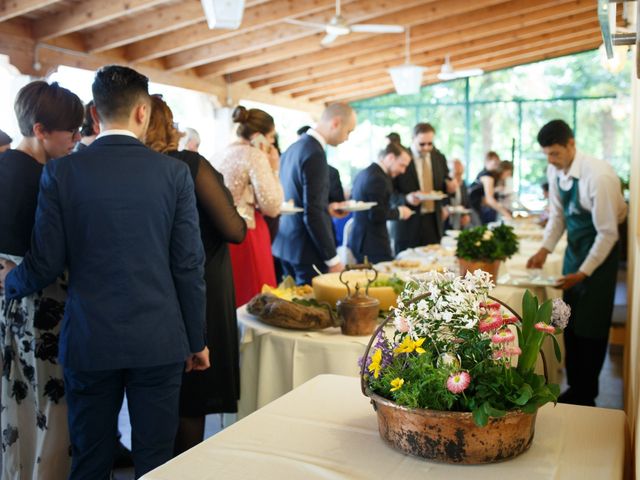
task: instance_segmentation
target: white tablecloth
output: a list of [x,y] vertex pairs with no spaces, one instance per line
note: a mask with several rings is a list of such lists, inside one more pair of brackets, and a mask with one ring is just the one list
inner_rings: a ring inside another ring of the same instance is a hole
[[544,406],[538,413],[534,440],[528,451],[511,460],[491,465],[471,466],[439,464],[399,453],[384,443],[379,436],[376,415],[366,397],[361,395],[358,379],[323,374],[144,476],[143,480],[255,480],[313,480],[400,479],[404,480],[499,479],[540,479],[618,480],[623,476],[625,415],[622,411],[558,404]]

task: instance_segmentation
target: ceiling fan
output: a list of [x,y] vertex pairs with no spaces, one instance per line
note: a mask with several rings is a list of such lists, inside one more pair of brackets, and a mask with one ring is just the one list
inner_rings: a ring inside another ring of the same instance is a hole
[[469,77],[481,75],[485,72],[480,68],[455,70],[452,65],[450,61],[450,56],[446,54],[445,60],[437,76],[439,80],[443,80],[443,81]]
[[335,14],[328,23],[324,24],[320,23],[302,21],[294,19],[284,19],[288,23],[323,30],[327,33],[320,43],[324,46],[331,44],[337,37],[346,35],[352,32],[363,33],[403,33],[404,27],[400,25],[380,24],[349,24],[347,20],[341,15],[341,7],[340,0],[336,0],[336,9]]

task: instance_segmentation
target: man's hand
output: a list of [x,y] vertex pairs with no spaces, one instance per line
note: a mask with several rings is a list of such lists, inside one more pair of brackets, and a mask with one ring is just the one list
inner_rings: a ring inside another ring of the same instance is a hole
[[581,282],[585,280],[588,276],[584,273],[579,271],[579,272],[568,274],[560,278],[558,282],[554,287],[559,289],[566,290],[571,288]]
[[330,267],[328,267],[328,272],[332,273],[344,271],[344,266],[340,261],[339,263]]
[[547,256],[550,252],[545,248],[540,248],[537,253],[528,259],[526,266],[527,269],[536,268],[542,268],[546,260]]
[[421,204],[421,200],[418,198],[417,194],[423,193],[419,191],[415,191],[410,193],[406,195],[405,199],[408,204],[413,206],[417,206]]
[[210,367],[209,354],[209,350],[207,346],[200,352],[192,354],[191,356],[187,358],[185,372],[195,371],[200,371],[208,369]]
[[5,278],[12,269],[16,267],[16,264],[10,260],[0,259],[0,289],[3,289],[4,287]]
[[460,185],[456,179],[447,179],[445,180],[446,184],[446,188],[448,194],[454,194]]
[[415,212],[415,211],[403,205],[402,205],[398,207],[399,215],[400,220],[405,220],[412,216]]
[[329,214],[334,218],[338,218],[338,219],[346,217],[349,213],[349,212],[342,210],[343,205],[344,207],[344,202],[333,202],[328,204]]

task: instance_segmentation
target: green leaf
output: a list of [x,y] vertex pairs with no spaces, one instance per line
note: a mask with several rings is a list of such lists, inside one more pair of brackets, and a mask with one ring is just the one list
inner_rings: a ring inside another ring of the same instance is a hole
[[533,329],[533,327],[538,309],[538,301],[536,297],[528,290],[526,290],[523,297],[523,323],[522,321],[523,337],[524,343],[526,343],[530,334]]
[[483,408],[479,406],[479,408],[474,409],[472,413],[474,420],[475,424],[482,427],[486,425],[488,422],[488,414],[486,414]]
[[519,397],[512,402],[518,405],[524,405],[532,398],[533,394],[533,390],[531,386],[525,383],[518,391]]
[[547,299],[540,307],[537,312],[535,323],[542,322],[547,324],[551,323],[550,322],[552,311],[552,301]]
[[562,357],[561,352],[560,346],[557,339],[554,334],[549,336],[552,338],[554,349],[555,356],[558,362],[561,362]]
[[488,401],[483,403],[482,408],[483,410],[488,416],[493,417],[501,417],[505,415],[505,410],[497,409],[491,406],[491,405]]
[[522,407],[522,411],[525,413],[535,413],[537,410],[539,408],[537,403],[533,402]]

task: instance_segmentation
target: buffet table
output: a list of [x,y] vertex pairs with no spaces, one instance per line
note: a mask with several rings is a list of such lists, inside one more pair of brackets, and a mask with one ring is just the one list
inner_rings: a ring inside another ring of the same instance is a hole
[[399,478],[405,480],[429,480],[465,478],[490,480],[508,478],[546,479],[615,480],[623,477],[625,416],[623,411],[558,404],[546,404],[538,413],[535,436],[531,448],[520,456],[502,463],[478,466],[467,466],[440,464],[405,455],[390,448],[379,437],[376,415],[367,398],[361,394],[358,378],[322,374],[174,459],[144,476],[143,480],[158,480],[269,479],[339,480]]

